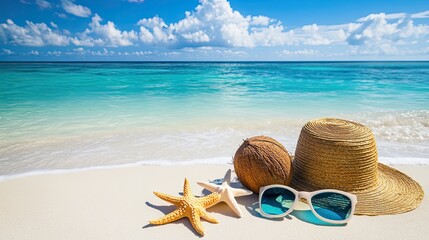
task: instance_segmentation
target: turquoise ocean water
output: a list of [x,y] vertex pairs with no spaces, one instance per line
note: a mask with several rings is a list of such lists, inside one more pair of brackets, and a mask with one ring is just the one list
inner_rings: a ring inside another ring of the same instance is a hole
[[230,162],[237,148],[245,138],[261,134],[271,136],[282,142],[290,152],[294,151],[301,127],[309,120],[322,117],[336,117],[358,121],[370,127],[376,136],[380,161],[390,164],[429,164],[429,62],[286,62],[282,63],[0,63],[0,176],[56,170],[132,164],[187,164],[202,163],[221,164]]

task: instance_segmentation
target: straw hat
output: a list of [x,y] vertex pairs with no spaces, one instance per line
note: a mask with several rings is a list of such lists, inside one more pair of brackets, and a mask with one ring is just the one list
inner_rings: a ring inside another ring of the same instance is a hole
[[396,214],[410,211],[416,208],[422,200],[424,194],[420,185],[408,176],[392,168],[378,162],[378,155],[375,140],[371,130],[367,127],[361,124],[345,120],[325,118],[310,121],[302,128],[293,162],[293,177],[291,185],[299,190],[312,191],[319,189],[337,189],[356,194],[358,198],[355,214],[360,215],[375,215]]

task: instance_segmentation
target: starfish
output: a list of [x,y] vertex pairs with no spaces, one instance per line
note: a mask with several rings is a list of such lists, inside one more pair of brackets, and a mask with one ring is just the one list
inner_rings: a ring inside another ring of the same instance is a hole
[[231,182],[231,170],[229,169],[224,176],[222,184],[220,185],[204,182],[197,182],[199,185],[212,192],[213,193],[218,193],[220,196],[219,200],[209,207],[210,207],[220,202],[225,202],[240,218],[242,217],[242,213],[235,199],[235,197],[250,195],[252,194],[252,192],[246,189],[242,188],[233,188],[230,186]]
[[154,192],[155,195],[162,199],[175,205],[177,209],[170,213],[159,219],[149,221],[150,224],[159,225],[170,223],[183,218],[187,217],[191,223],[193,227],[200,235],[204,235],[205,233],[203,226],[202,226],[200,218],[202,218],[212,223],[218,223],[218,221],[207,213],[206,208],[216,202],[220,197],[218,193],[213,193],[209,195],[202,197],[195,197],[192,193],[190,188],[189,183],[187,178],[185,178],[184,185],[183,197],[177,197],[161,193]]

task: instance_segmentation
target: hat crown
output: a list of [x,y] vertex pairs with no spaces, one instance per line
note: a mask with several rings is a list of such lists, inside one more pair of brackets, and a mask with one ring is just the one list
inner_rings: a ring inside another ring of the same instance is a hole
[[299,138],[293,163],[293,179],[292,184],[295,184],[315,189],[331,188],[354,192],[370,189],[376,187],[378,183],[378,155],[374,136],[371,130],[362,124],[340,119],[324,118],[315,120],[309,122],[303,127]]

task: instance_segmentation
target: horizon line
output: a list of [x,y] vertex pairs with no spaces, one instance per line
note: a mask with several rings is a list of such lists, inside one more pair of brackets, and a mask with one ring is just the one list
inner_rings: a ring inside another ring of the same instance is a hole
[[196,60],[192,60],[188,61],[184,60],[156,60],[152,61],[138,60],[129,60],[131,61],[123,60],[69,60],[54,61],[48,60],[19,60],[7,61],[0,60],[0,63],[324,63],[322,62],[329,63],[342,63],[365,62],[429,62],[429,60],[277,60],[254,60],[237,60],[233,61],[211,60],[204,60],[200,61]]

